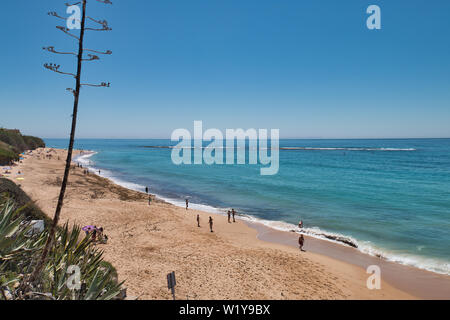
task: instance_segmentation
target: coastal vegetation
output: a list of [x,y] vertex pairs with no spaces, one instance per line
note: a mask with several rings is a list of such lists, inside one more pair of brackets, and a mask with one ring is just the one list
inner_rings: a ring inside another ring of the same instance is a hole
[[8,165],[15,161],[19,160],[20,156],[18,155],[26,150],[33,150],[40,147],[45,147],[45,144],[43,140],[37,137],[22,135],[20,131],[16,129],[10,129],[0,128],[0,165]]

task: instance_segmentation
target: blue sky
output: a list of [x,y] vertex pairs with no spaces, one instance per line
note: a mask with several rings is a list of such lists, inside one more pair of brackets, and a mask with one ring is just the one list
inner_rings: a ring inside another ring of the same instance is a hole
[[[81,93],[77,138],[168,138],[175,128],[192,129],[194,120],[202,120],[205,128],[279,128],[282,138],[366,138],[389,137],[450,137],[450,0],[421,1],[305,0],[192,0],[115,0],[111,7],[91,0],[87,8],[89,16],[107,19],[114,31],[108,33],[88,32],[85,47],[102,50],[111,49],[114,53],[98,62],[85,62],[83,76],[86,82],[111,82],[111,88],[84,88]],[[42,51],[43,46],[52,45],[61,50],[76,50],[76,42],[54,27],[60,21],[47,15],[47,11],[56,11],[65,16],[65,0],[29,1],[7,1],[2,3],[0,35],[2,39],[0,90],[0,126],[20,129],[25,133],[51,138],[68,136],[73,99],[64,89],[73,86],[74,79],[47,71],[42,65],[46,62],[57,62],[65,71],[74,72],[76,60]],[[372,3],[381,7],[382,30],[366,29],[366,9]]]

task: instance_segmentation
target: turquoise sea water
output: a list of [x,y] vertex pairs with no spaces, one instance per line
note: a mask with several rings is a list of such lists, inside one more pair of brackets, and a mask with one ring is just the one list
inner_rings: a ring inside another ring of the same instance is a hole
[[[232,207],[250,219],[255,219],[273,227],[284,230],[294,229],[300,219],[304,222],[307,232],[318,237],[341,237],[356,244],[359,250],[371,254],[380,254],[387,259],[441,273],[450,274],[450,139],[358,140],[280,140],[280,147],[292,147],[300,149],[280,150],[280,168],[278,174],[273,176],[260,176],[260,165],[174,165],[171,160],[171,149],[157,148],[144,148],[144,146],[167,146],[176,144],[166,140],[113,140],[81,139],[76,141],[75,147],[95,151],[95,154],[78,159],[86,165],[101,169],[101,174],[125,186],[143,191],[148,185],[151,192],[173,203],[183,205],[186,197],[190,198],[191,206],[216,212]],[[56,139],[45,139],[48,147],[67,148],[67,140]]]

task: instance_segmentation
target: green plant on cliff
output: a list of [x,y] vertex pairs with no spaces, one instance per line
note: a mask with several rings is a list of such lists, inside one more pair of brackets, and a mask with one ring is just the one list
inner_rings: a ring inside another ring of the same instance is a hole
[[9,164],[13,161],[19,160],[19,154],[27,150],[33,150],[40,147],[45,147],[45,144],[43,140],[39,138],[31,136],[23,136],[18,129],[10,129],[0,128],[0,165],[5,165]]

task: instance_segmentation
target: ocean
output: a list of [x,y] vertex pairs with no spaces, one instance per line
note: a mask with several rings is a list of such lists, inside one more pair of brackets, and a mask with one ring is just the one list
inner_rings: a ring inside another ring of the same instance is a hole
[[[74,148],[95,151],[76,160],[95,170],[101,170],[101,175],[129,188],[141,191],[148,185],[150,192],[171,203],[183,206],[185,198],[190,198],[190,207],[222,214],[232,207],[247,220],[258,221],[279,230],[295,230],[299,220],[303,220],[305,233],[344,245],[351,244],[364,253],[381,256],[388,260],[444,274],[450,274],[450,139],[386,139],[324,140],[320,139],[296,140],[280,140],[280,147],[289,149],[280,150],[279,173],[271,176],[260,176],[260,165],[174,165],[171,160],[171,148],[148,148],[148,146],[172,146],[177,143],[167,140],[133,140],[77,139]],[[60,139],[44,139],[48,147],[67,148],[68,140]]]

